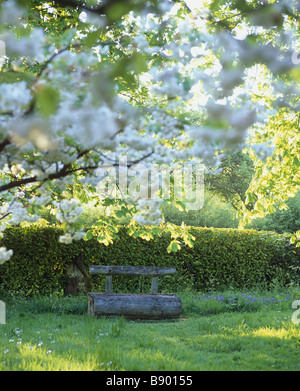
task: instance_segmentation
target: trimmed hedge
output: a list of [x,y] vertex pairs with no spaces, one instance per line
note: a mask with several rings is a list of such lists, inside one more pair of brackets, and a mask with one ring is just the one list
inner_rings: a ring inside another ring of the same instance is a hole
[[[162,277],[159,282],[159,291],[172,292],[183,290],[199,290],[230,287],[235,288],[254,288],[260,286],[267,287],[275,283],[280,286],[299,282],[299,264],[300,258],[299,249],[289,242],[289,237],[269,232],[250,230],[204,228],[191,228],[191,233],[197,238],[193,248],[183,245],[178,253],[167,253],[166,249],[171,240],[169,232],[163,231],[161,236],[149,241],[129,236],[125,227],[120,227],[119,238],[111,245],[106,247],[95,239],[75,241],[68,245],[60,243],[58,239],[62,231],[52,227],[42,228],[29,227],[25,228],[8,228],[0,244],[14,251],[12,259],[0,266],[0,283],[3,291],[22,292],[27,295],[46,294],[63,290],[66,284],[66,268],[80,255],[87,271],[92,264],[113,265],[174,266],[178,269],[175,276]],[[123,277],[113,277],[113,289],[117,292],[147,292],[150,288],[151,278]],[[104,277],[93,276],[94,290],[104,291]]]

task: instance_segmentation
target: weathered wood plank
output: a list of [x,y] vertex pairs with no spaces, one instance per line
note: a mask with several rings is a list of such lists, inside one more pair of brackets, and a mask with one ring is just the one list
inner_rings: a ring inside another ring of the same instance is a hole
[[150,267],[128,266],[104,266],[101,265],[97,266],[90,266],[90,274],[117,275],[122,275],[143,276],[159,276],[175,274],[177,269],[174,267]]
[[180,316],[182,307],[181,300],[178,296],[174,295],[161,294],[157,295],[129,294],[114,294],[92,293],[88,293],[88,315],[99,317],[102,316],[123,316],[130,319],[166,319],[177,318]]
[[87,297],[88,299],[88,316],[95,316],[94,309],[94,299],[92,295],[90,294],[89,293]]
[[106,293],[112,293],[112,276],[107,276],[106,279],[106,284],[105,289]]
[[158,294],[158,277],[153,277],[151,287],[151,294]]

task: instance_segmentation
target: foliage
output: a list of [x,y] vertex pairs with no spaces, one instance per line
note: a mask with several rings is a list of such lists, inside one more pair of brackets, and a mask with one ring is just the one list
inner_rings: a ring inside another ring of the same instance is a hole
[[[282,286],[295,282],[299,277],[299,252],[289,241],[289,237],[272,233],[248,230],[178,227],[177,237],[167,226],[159,232],[154,232],[142,237],[130,228],[120,227],[113,244],[106,246],[95,239],[76,241],[68,245],[56,242],[62,231],[56,228],[11,228],[6,230],[3,244],[15,250],[12,260],[1,267],[1,277],[2,289],[15,292],[22,292],[27,295],[61,292],[66,281],[65,270],[79,254],[87,270],[91,264],[116,265],[163,266],[174,266],[177,270],[176,276],[166,276],[160,279],[160,291],[174,292],[184,289],[193,290],[228,287],[239,288],[245,287],[272,286],[275,282]],[[114,277],[113,289],[123,292],[146,292],[150,290],[150,279],[123,277]],[[104,277],[94,276],[92,280],[96,290],[104,291]],[[191,235],[195,241],[192,247],[183,243],[183,235]],[[173,254],[171,246],[180,247],[181,251]]]
[[[246,193],[254,173],[253,162],[248,154],[241,152],[237,152],[233,154],[229,154],[221,159],[221,163],[217,169],[207,171],[205,177],[205,183],[210,192],[217,194],[224,201],[231,204],[236,211],[242,210],[245,204]],[[251,209],[251,204],[247,204],[246,207]]]
[[3,241],[14,248],[15,261],[4,264],[1,273],[1,283],[14,292],[22,292],[28,295],[39,293],[48,294],[54,291],[61,291],[62,287],[62,282],[66,265],[71,261],[74,256],[74,249],[72,249],[57,243],[60,230],[54,229],[35,229],[29,227],[23,228],[6,229]]
[[256,135],[255,139],[273,143],[274,149],[272,156],[266,158],[266,162],[262,162],[252,151],[252,156],[255,161],[255,174],[247,192],[246,203],[250,203],[254,205],[253,211],[245,213],[244,222],[248,222],[253,219],[264,216],[275,212],[276,208],[280,210],[284,210],[288,209],[286,203],[289,198],[293,198],[299,190],[299,167],[300,163],[299,146],[299,116],[285,109],[281,109],[274,118],[272,118],[264,130],[261,134]]
[[180,211],[171,203],[164,203],[161,208],[165,222],[168,222],[180,226],[183,221],[186,226],[203,227],[226,228],[238,228],[238,220],[236,217],[236,212],[231,203],[221,201],[219,196],[207,189],[206,188],[204,203],[203,207],[199,210],[186,210]]
[[294,233],[300,229],[300,193],[298,192],[295,196],[286,201],[287,209],[280,210],[278,206],[275,212],[269,214],[262,218],[258,218],[251,221],[251,223],[246,227],[250,228],[260,230],[274,231],[281,234],[286,232],[290,233]]

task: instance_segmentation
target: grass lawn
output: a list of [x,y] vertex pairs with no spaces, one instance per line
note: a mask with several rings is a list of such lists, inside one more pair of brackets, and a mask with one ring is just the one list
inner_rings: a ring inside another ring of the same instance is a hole
[[182,317],[175,321],[129,321],[122,318],[91,318],[87,316],[87,305],[85,297],[44,297],[28,299],[13,297],[6,298],[6,325],[0,325],[0,371],[26,370],[31,371],[83,370],[88,371],[161,371],[230,371],[234,370],[263,371],[300,371],[299,353],[300,347],[300,324],[295,324],[292,320],[292,301],[300,299],[300,289],[293,288],[279,291],[267,292],[255,292],[181,293],[183,308]]

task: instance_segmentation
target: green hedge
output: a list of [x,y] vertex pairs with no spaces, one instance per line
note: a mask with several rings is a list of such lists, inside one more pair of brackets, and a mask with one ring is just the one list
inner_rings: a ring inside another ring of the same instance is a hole
[[[87,270],[91,264],[114,265],[173,266],[177,268],[176,276],[168,276],[160,278],[160,291],[175,292],[183,289],[198,290],[229,287],[236,288],[267,287],[275,283],[281,286],[299,282],[299,249],[290,243],[288,237],[269,232],[249,230],[203,228],[191,228],[191,233],[197,238],[193,248],[183,245],[179,252],[167,254],[166,248],[170,242],[170,232],[164,231],[161,236],[149,241],[139,238],[134,238],[128,235],[126,228],[120,228],[119,237],[113,244],[107,247],[93,239],[88,241],[80,240],[68,245],[59,243],[60,230],[56,228],[10,228],[6,230],[0,245],[12,249],[14,254],[11,260],[0,266],[0,282],[2,291],[21,292],[27,295],[34,294],[48,294],[63,290],[66,283],[65,270],[79,254]],[[117,277],[112,279],[115,291],[132,292],[144,292],[150,290],[150,279],[144,278]],[[93,276],[94,290],[104,291],[104,277]]]

